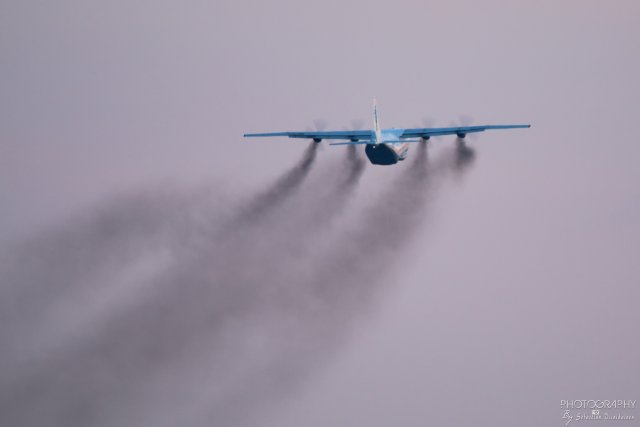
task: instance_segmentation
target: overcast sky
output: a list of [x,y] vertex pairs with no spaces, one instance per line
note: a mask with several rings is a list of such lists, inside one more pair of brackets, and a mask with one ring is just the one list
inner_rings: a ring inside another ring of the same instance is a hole
[[[123,197],[167,192],[213,205],[214,213],[230,210],[220,202],[203,202],[202,192],[238,202],[260,192],[298,161],[308,144],[304,141],[242,140],[243,132],[304,130],[320,119],[339,131],[358,118],[370,125],[372,97],[377,97],[382,127],[417,127],[425,121],[446,126],[470,116],[475,124],[532,123],[532,129],[487,133],[469,141],[476,156],[467,170],[440,178],[421,221],[406,220],[410,233],[374,262],[390,262],[382,277],[358,276],[379,283],[365,302],[347,305],[354,315],[340,314],[340,328],[320,327],[325,341],[318,359],[287,379],[286,393],[245,408],[251,415],[238,423],[263,426],[514,425],[563,425],[560,399],[639,399],[640,393],[638,326],[640,227],[640,146],[635,130],[640,111],[640,38],[638,1],[407,1],[380,2],[342,1],[110,1],[4,1],[0,5],[0,244],[10,255],[21,242],[91,222],[95,212]],[[388,191],[407,167],[367,166],[341,219],[347,230],[383,194],[391,205],[421,189]],[[343,147],[320,147],[309,180],[319,190],[346,154]],[[454,138],[433,140],[434,155],[443,154]],[[137,413],[135,420],[157,421],[161,408]],[[312,211],[310,197],[282,212]],[[295,333],[319,333],[315,326]],[[2,390],[3,405],[12,392]],[[3,375],[14,368],[6,363]]]

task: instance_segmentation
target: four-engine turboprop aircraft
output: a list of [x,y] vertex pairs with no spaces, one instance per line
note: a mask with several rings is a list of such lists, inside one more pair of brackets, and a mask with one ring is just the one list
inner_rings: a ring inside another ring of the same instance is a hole
[[521,128],[529,128],[530,124],[522,125],[484,125],[430,128],[415,128],[401,129],[397,128],[381,129],[379,123],[376,102],[374,98],[373,109],[373,130],[327,131],[284,132],[256,133],[244,134],[244,137],[273,137],[284,136],[292,138],[312,139],[319,144],[323,139],[338,140],[347,140],[347,142],[334,142],[329,145],[350,145],[361,144],[366,145],[365,153],[372,164],[383,165],[390,165],[405,159],[408,154],[409,143],[428,141],[432,136],[455,135],[461,139],[470,133],[482,132],[486,130]]

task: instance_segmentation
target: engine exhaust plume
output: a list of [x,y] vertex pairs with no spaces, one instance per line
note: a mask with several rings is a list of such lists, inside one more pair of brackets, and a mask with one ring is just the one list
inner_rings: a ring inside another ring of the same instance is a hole
[[[32,366],[0,387],[0,411],[10,424],[112,425],[212,425],[241,426],[269,401],[287,395],[336,351],[354,320],[366,312],[377,292],[382,289],[410,236],[427,217],[443,176],[453,168],[450,158],[428,162],[425,144],[420,144],[415,159],[395,181],[381,188],[380,198],[362,214],[357,223],[349,223],[337,233],[327,233],[336,215],[350,199],[362,174],[364,161],[349,147],[343,166],[328,194],[292,191],[298,186],[284,176],[277,185],[285,195],[269,190],[255,200],[256,209],[270,210],[291,194],[298,194],[284,215],[271,216],[266,220],[254,221],[221,238],[215,232],[194,249],[177,254],[163,275],[155,279],[146,297],[132,305],[114,305],[112,316],[99,325],[88,326],[83,340]],[[310,154],[303,161],[286,176],[305,177],[316,153]],[[331,246],[316,248],[316,237],[326,235]]]
[[308,175],[313,165],[316,158],[318,144],[312,141],[306,149],[300,161],[293,167],[278,179],[274,185],[262,193],[258,195],[246,206],[241,208],[237,214],[234,222],[236,226],[252,222],[264,215],[269,209],[278,204],[294,193]]
[[455,145],[455,168],[457,172],[461,173],[472,164],[475,159],[475,151],[471,148],[466,145],[466,141],[462,138],[456,138]]

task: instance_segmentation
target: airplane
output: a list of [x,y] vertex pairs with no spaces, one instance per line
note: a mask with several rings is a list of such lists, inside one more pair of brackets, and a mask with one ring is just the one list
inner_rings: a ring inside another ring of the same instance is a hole
[[284,137],[310,139],[319,144],[323,139],[334,140],[347,140],[347,142],[334,142],[329,145],[366,145],[365,152],[370,162],[376,165],[392,165],[407,158],[410,143],[425,142],[434,136],[455,135],[462,141],[469,133],[483,132],[487,130],[522,128],[530,128],[530,124],[502,125],[487,125],[461,126],[434,128],[397,128],[381,129],[379,122],[376,100],[373,100],[373,130],[323,131],[281,132],[259,133],[246,133],[243,137]]

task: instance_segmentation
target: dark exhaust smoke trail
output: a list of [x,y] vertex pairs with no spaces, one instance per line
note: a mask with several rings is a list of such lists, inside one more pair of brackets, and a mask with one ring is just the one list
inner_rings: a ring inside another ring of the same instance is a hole
[[[237,260],[257,261],[261,256],[252,249],[251,242],[261,235],[269,236],[268,230],[255,229],[255,223],[252,232],[239,231],[236,238],[223,239],[222,247],[219,240],[215,240],[199,260],[181,265],[156,287],[161,295],[151,295],[151,306],[124,316],[126,322],[118,322],[108,331],[87,331],[88,335],[97,334],[89,339],[89,350],[81,350],[85,347],[68,349],[62,356],[61,366],[55,367],[46,365],[44,370],[26,383],[20,381],[0,401],[9,401],[15,402],[3,413],[16,416],[16,421],[27,413],[15,413],[22,408],[17,403],[23,399],[27,400],[34,386],[42,396],[52,399],[56,390],[66,389],[68,403],[81,401],[91,395],[75,381],[81,379],[95,385],[100,381],[90,381],[94,372],[88,369],[104,365],[122,375],[119,379],[131,383],[140,378],[140,366],[123,376],[121,363],[140,358],[150,344],[161,355],[156,362],[153,357],[146,357],[147,365],[161,364],[180,356],[185,346],[205,332],[200,325],[204,325],[208,329],[224,322],[229,310],[237,303],[246,307],[245,299],[251,301],[250,289],[242,289],[242,282],[255,283],[255,274],[266,274],[268,279],[268,269],[265,265],[252,268],[244,268]],[[316,143],[307,150],[303,161],[277,182],[274,188],[256,199],[245,212],[249,212],[252,216],[243,216],[245,221],[259,213],[265,213],[288,195],[307,174],[314,158]],[[343,179],[338,180],[341,199],[351,191],[362,171],[363,162],[350,151]],[[93,419],[91,405],[96,403],[104,390],[97,389],[92,401],[84,408],[87,423]],[[337,207],[338,202],[321,204],[325,214],[316,218],[315,226],[323,219],[330,218],[329,206]],[[64,404],[59,404],[60,414],[49,414],[53,419],[69,410]],[[34,417],[34,423],[39,419],[36,413],[29,413],[26,417]],[[270,256],[269,261],[276,264],[283,261]],[[167,338],[167,346],[162,342]]]
[[294,234],[294,240],[301,241],[300,237],[308,238],[311,233],[324,230],[325,225],[331,223],[334,218],[339,215],[353,194],[365,168],[366,164],[364,160],[357,152],[354,146],[348,146],[345,152],[345,158],[329,172],[330,176],[320,181],[316,186],[321,186],[320,190],[311,187],[306,197],[300,199],[301,206],[297,207],[294,217],[298,222],[291,227],[298,227],[300,231],[289,230],[289,234]]
[[[219,207],[227,203],[212,192],[191,195],[167,193],[144,194],[119,198],[82,218],[74,218],[62,227],[45,233],[18,247],[0,254],[0,336],[10,350],[2,353],[0,362],[16,357],[21,358],[24,352],[34,352],[29,343],[34,337],[26,338],[20,330],[36,330],[55,320],[56,313],[67,310],[70,301],[85,300],[83,294],[95,294],[95,284],[109,280],[114,271],[119,271],[142,253],[178,245],[194,246],[195,239],[212,238],[211,233],[233,232],[234,227],[257,220],[291,196],[308,175],[316,156],[317,144],[311,142],[300,161],[278,179],[271,187],[241,207],[239,216],[225,217],[228,213]],[[207,198],[218,197],[216,211],[211,209]],[[209,219],[201,221],[205,214]]]
[[[384,191],[378,203],[365,213],[358,226],[336,239],[329,252],[306,261],[303,269],[294,269],[284,261],[279,267],[289,273],[279,281],[273,269],[263,279],[276,287],[275,291],[258,298],[261,303],[245,311],[226,314],[243,320],[242,325],[254,333],[244,331],[247,336],[254,334],[261,337],[260,355],[256,360],[246,359],[237,362],[244,372],[225,385],[224,392],[199,390],[193,398],[197,403],[187,424],[200,426],[205,419],[215,425],[258,425],[262,422],[248,418],[246,408],[258,406],[288,394],[293,387],[319,367],[336,349],[355,317],[360,316],[400,254],[394,253],[413,231],[412,227],[422,221],[426,201],[431,198],[434,186],[453,165],[448,162],[440,162],[430,169],[426,169],[426,147],[420,147],[416,161],[388,190]],[[251,354],[251,345],[239,344],[236,355]],[[210,408],[209,416],[203,418],[201,408]],[[378,227],[392,224],[388,231],[379,232]],[[383,272],[376,267],[385,265],[388,270]],[[411,195],[413,189],[419,192],[412,197],[401,197]],[[247,299],[256,298],[254,293],[247,295]],[[384,257],[389,250],[392,257]]]
[[350,227],[336,239],[330,253],[315,253],[313,237],[323,233],[334,217],[330,214],[344,206],[362,171],[362,162],[355,156],[330,196],[319,199],[312,193],[304,193],[305,204],[292,212],[234,230],[233,238],[212,241],[178,259],[145,300],[123,312],[114,306],[114,317],[105,325],[87,331],[86,340],[68,348],[64,353],[37,365],[16,380],[4,383],[0,392],[0,411],[9,425],[177,425],[214,425],[237,426],[249,422],[260,404],[287,394],[292,386],[312,373],[335,349],[353,318],[360,314],[388,271],[377,268],[386,264],[390,269],[397,251],[423,217],[425,205],[434,187],[427,178],[439,178],[438,168],[426,169],[425,147],[421,147],[415,162],[388,191],[384,186],[380,201],[365,213],[355,228]]
[[236,213],[236,217],[234,220],[234,225],[239,226],[257,220],[271,208],[276,205],[283,202],[284,199],[291,196],[302,183],[309,173],[316,157],[318,144],[312,141],[309,144],[301,160],[296,165],[280,178],[273,186],[263,193],[255,197],[248,205],[241,208],[240,212]]
[[[295,387],[317,370],[339,348],[355,318],[361,317],[369,306],[376,293],[390,277],[402,255],[401,248],[428,213],[429,204],[434,201],[434,192],[442,183],[446,175],[465,162],[460,156],[445,155],[433,164],[427,166],[426,145],[420,145],[415,162],[389,187],[384,187],[378,201],[364,212],[358,223],[352,224],[335,237],[329,251],[318,255],[294,275],[289,275],[280,292],[251,312],[261,320],[249,326],[267,342],[271,344],[258,363],[244,365],[244,376],[237,379],[227,391],[234,391],[208,399],[199,400],[199,407],[212,409],[207,418],[215,424],[234,425],[261,425],[262,421],[248,416],[245,409],[248,405],[267,408],[269,402],[289,395]],[[188,424],[196,424],[203,419],[198,411],[198,417],[189,419]]]
[[[41,297],[54,298],[62,292],[91,280],[96,271],[113,268],[115,262],[126,260],[129,254],[143,250],[145,245],[158,243],[168,229],[175,228],[182,225],[186,228],[193,225],[185,212],[188,208],[200,202],[196,197],[172,194],[142,194],[131,197],[121,197],[83,218],[72,218],[69,223],[58,229],[44,233],[19,247],[3,253],[0,259],[0,274],[4,281],[2,291],[11,288],[11,292],[25,293],[25,298]],[[291,195],[307,176],[316,157],[317,144],[311,143],[298,163],[286,173],[270,188],[240,208],[241,212],[234,221],[246,222],[263,214]],[[219,223],[222,219],[213,217],[212,222]],[[214,212],[208,210],[207,215],[211,216]],[[206,197],[213,196],[207,192]]]
[[[318,196],[318,191],[308,191],[305,198],[297,200],[304,205],[282,217],[280,223],[267,223],[262,231],[249,233],[252,238],[260,237],[268,241],[268,247],[252,253],[250,246],[240,242],[243,252],[242,260],[236,260],[248,269],[241,272],[231,264],[225,263],[232,273],[218,269],[210,284],[217,283],[216,293],[227,300],[220,306],[211,303],[204,311],[210,311],[209,317],[198,326],[198,322],[192,322],[188,330],[193,334],[209,334],[210,344],[225,348],[233,354],[234,362],[227,362],[223,368],[227,372],[238,368],[242,373],[226,379],[218,375],[212,377],[209,387],[190,391],[194,409],[185,412],[183,416],[187,425],[240,425],[246,414],[245,408],[260,404],[267,396],[276,392],[289,377],[296,378],[307,375],[299,369],[301,362],[294,360],[299,356],[316,363],[318,356],[302,352],[308,339],[315,340],[313,328],[299,311],[314,311],[314,297],[308,290],[308,284],[299,280],[315,265],[314,254],[304,247],[312,246],[318,234],[324,233],[351,197],[366,164],[351,146],[347,151],[344,164],[334,175],[335,180],[329,193]],[[191,366],[210,365],[221,358],[220,350],[201,353],[206,360],[181,362]],[[188,376],[189,369],[184,366],[178,370]],[[274,360],[283,362],[285,366],[273,365]],[[201,270],[192,266],[187,271]],[[301,363],[308,369],[309,363]],[[186,385],[194,380],[185,380]],[[194,378],[202,375],[196,372]]]
[[402,255],[400,251],[420,223],[426,220],[428,204],[434,201],[434,192],[442,176],[449,168],[448,162],[439,162],[428,166],[426,144],[421,144],[418,148],[415,160],[396,180],[383,188],[376,203],[364,210],[359,220],[340,232],[331,245],[332,250],[320,256],[306,274],[298,279],[303,284],[302,289],[314,298],[315,302],[326,304],[323,309],[332,310],[337,309],[336,314],[350,314],[343,304],[350,306],[355,296],[368,294],[379,280],[395,268],[395,264]]
[[[86,281],[99,264],[118,259],[119,254],[113,249],[124,250],[136,250],[141,249],[134,244],[139,236],[153,234],[164,228],[167,212],[175,212],[181,201],[172,199],[166,195],[159,195],[154,199],[143,194],[132,197],[121,197],[85,217],[73,218],[70,223],[36,237],[16,248],[3,254],[3,262],[0,266],[4,282],[3,291],[9,286],[23,292],[30,292],[34,286],[37,292],[48,292],[53,295],[74,283]],[[39,275],[43,271],[47,272],[45,276]],[[47,286],[38,286],[47,281]]]
[[[468,151],[457,149],[444,155],[431,165],[427,165],[426,148],[425,143],[419,147],[416,160],[392,186],[384,189],[377,203],[364,212],[359,223],[354,224],[335,238],[330,251],[317,257],[303,274],[289,278],[280,299],[271,301],[263,311],[263,324],[281,325],[282,333],[274,325],[270,330],[258,329],[265,340],[278,343],[277,349],[263,358],[261,370],[236,383],[234,388],[235,392],[210,402],[212,409],[208,419],[228,425],[261,425],[261,420],[249,418],[243,409],[249,404],[267,406],[268,402],[289,395],[296,386],[313,372],[339,347],[354,319],[361,317],[370,305],[376,294],[391,277],[403,255],[401,249],[419,224],[425,221],[437,190],[450,172],[459,176],[472,160]],[[297,323],[291,328],[290,318]]]
[[61,227],[40,234],[19,245],[4,249],[0,256],[0,334],[5,350],[0,353],[0,363],[20,353],[19,349],[32,338],[24,335],[21,331],[38,329],[51,312],[60,310],[66,298],[73,298],[73,294],[87,291],[92,283],[98,282],[129,263],[131,259],[141,252],[147,251],[172,239],[168,232],[168,225],[184,223],[186,219],[179,207],[191,204],[194,199],[190,196],[181,196],[165,193],[152,196],[145,194],[118,198],[85,216],[75,217]]
[[347,147],[347,162],[350,167],[350,172],[347,176],[346,183],[350,183],[358,179],[364,168],[366,164],[365,162],[358,154],[355,146],[351,145]]
[[445,152],[434,161],[428,163],[426,143],[421,143],[418,148],[417,156],[412,165],[398,178],[394,184],[381,193],[377,203],[364,211],[359,223],[346,232],[333,245],[342,249],[337,253],[329,254],[318,266],[309,279],[318,291],[334,296],[327,301],[341,300],[345,298],[348,302],[350,292],[355,299],[361,297],[369,293],[368,287],[374,288],[379,279],[393,272],[403,256],[402,249],[415,232],[418,226],[427,221],[437,197],[437,192],[442,186],[446,177],[451,173],[457,178],[467,170],[474,157],[470,148],[457,146],[454,151]]
[[461,138],[456,138],[455,145],[455,167],[457,173],[462,173],[467,168],[471,166],[475,158],[475,153],[473,149],[467,146],[465,140]]

